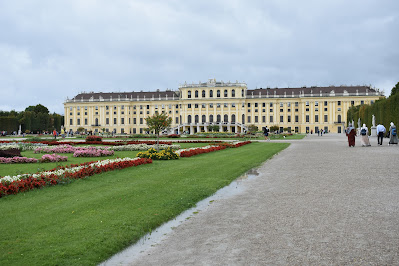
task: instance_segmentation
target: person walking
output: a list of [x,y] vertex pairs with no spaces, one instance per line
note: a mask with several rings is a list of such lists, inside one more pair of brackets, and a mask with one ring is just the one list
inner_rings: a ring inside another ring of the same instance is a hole
[[360,130],[361,139],[361,143],[362,147],[372,146],[371,145],[369,139],[368,133],[369,133],[368,129],[366,125],[367,124],[363,124],[363,125]]
[[269,140],[268,136],[269,134],[269,128],[268,130],[267,126],[266,126],[262,128],[263,130],[264,135],[265,139],[265,140]]
[[57,137],[57,132],[54,128],[53,133],[54,139],[58,138]]
[[378,124],[376,128],[377,137],[378,145],[382,145],[384,136],[385,131],[386,133],[386,129],[382,124]]
[[390,131],[390,137],[389,144],[387,145],[396,144],[397,146],[398,142],[397,131],[396,127],[392,121],[390,124],[389,133]]
[[351,125],[353,124],[349,124],[349,125],[346,131],[346,136],[348,137],[348,141],[349,147],[354,147],[355,145],[355,139],[356,133],[355,128]]

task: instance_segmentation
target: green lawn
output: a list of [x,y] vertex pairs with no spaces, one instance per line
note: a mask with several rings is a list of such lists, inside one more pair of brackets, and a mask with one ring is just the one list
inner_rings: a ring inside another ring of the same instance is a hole
[[77,180],[69,184],[56,186],[5,197],[0,199],[0,208],[1,216],[0,265],[96,265],[131,244],[135,243],[142,236],[191,207],[201,200],[211,195],[250,169],[260,165],[266,160],[289,145],[285,143],[254,143],[235,149],[229,149],[172,161],[155,161],[151,164],[114,171],[92,176],[83,180]]

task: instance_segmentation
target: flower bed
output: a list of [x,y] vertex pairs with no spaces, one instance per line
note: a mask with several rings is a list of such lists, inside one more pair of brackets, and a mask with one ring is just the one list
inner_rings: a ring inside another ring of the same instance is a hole
[[21,157],[21,150],[20,152],[19,148],[10,148],[6,150],[0,150],[0,157],[10,158],[15,157]]
[[107,160],[95,162],[89,162],[79,165],[72,165],[69,167],[62,167],[34,174],[26,174],[14,176],[7,176],[0,178],[0,198],[7,195],[15,194],[37,188],[69,182],[74,179],[82,179],[92,175],[114,170],[145,164],[152,163],[152,159],[142,158],[119,158],[112,160]]
[[31,158],[16,156],[8,158],[6,157],[0,157],[0,163],[3,164],[21,163],[37,163],[38,161],[39,160],[35,158]]
[[87,136],[85,140],[87,141],[85,142],[102,142],[102,138],[101,136],[97,136],[93,135],[94,136]]
[[94,148],[88,148],[78,149],[74,152],[73,157],[95,157],[110,156],[114,155],[114,151],[113,150],[109,150],[97,149],[93,147]]
[[207,153],[219,150],[222,150],[228,148],[225,146],[204,146],[206,147],[197,148],[193,148],[182,150],[176,151],[177,154],[181,157],[189,157],[200,154]]
[[[130,144],[126,145],[114,146],[107,148],[108,149],[116,151],[146,151],[152,148],[155,149],[156,149],[156,145],[138,144]],[[179,145],[172,145],[160,144],[159,147],[160,150],[163,150],[169,148],[176,150],[180,149],[182,147]]]
[[48,147],[40,147],[36,149],[35,149],[34,153],[46,153],[50,152],[57,153],[73,153],[74,158],[75,157],[96,157],[109,156],[114,155],[114,151],[112,150],[108,150],[100,148],[88,146],[89,147],[74,147],[70,145],[58,145],[60,146]]
[[174,152],[172,148],[168,148],[159,152],[159,153],[153,148],[152,148],[147,151],[138,153],[137,156],[141,158],[149,158],[155,160],[168,160],[179,159],[179,155],[178,154]]
[[67,156],[63,156],[55,154],[44,154],[41,159],[40,162],[45,163],[50,162],[54,162],[67,161],[68,157]]

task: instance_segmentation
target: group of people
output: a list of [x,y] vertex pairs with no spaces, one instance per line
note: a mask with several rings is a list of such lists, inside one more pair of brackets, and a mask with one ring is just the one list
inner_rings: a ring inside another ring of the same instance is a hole
[[[362,147],[364,147],[371,146],[369,138],[369,131],[365,123],[360,129],[360,133],[361,139],[360,139]],[[352,124],[349,124],[349,125],[346,131],[346,136],[348,137],[348,141],[349,147],[354,147],[355,145],[355,138],[357,134],[355,129]],[[388,130],[389,144],[387,145],[398,144],[398,139],[397,134],[396,127],[392,121],[390,124],[389,132]],[[386,132],[386,129],[382,124],[378,124],[376,128],[377,137],[378,145],[382,146],[384,136]]]

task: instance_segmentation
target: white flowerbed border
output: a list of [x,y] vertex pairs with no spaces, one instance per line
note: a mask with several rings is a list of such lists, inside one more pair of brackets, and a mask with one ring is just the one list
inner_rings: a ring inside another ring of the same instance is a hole
[[51,171],[45,171],[34,174],[24,174],[13,176],[5,176],[1,178],[0,179],[0,183],[10,183],[14,181],[18,181],[22,179],[25,179],[29,177],[38,178],[44,175],[45,176],[49,176],[53,174],[55,174],[60,177],[61,176],[65,174],[66,172],[70,173],[74,173],[80,171],[81,169],[96,166],[104,166],[115,162],[140,160],[141,158],[135,157],[137,158],[132,158],[126,157],[124,158],[120,158],[103,160],[92,163],[88,165],[84,165],[80,166],[67,168],[63,169],[59,169]]

